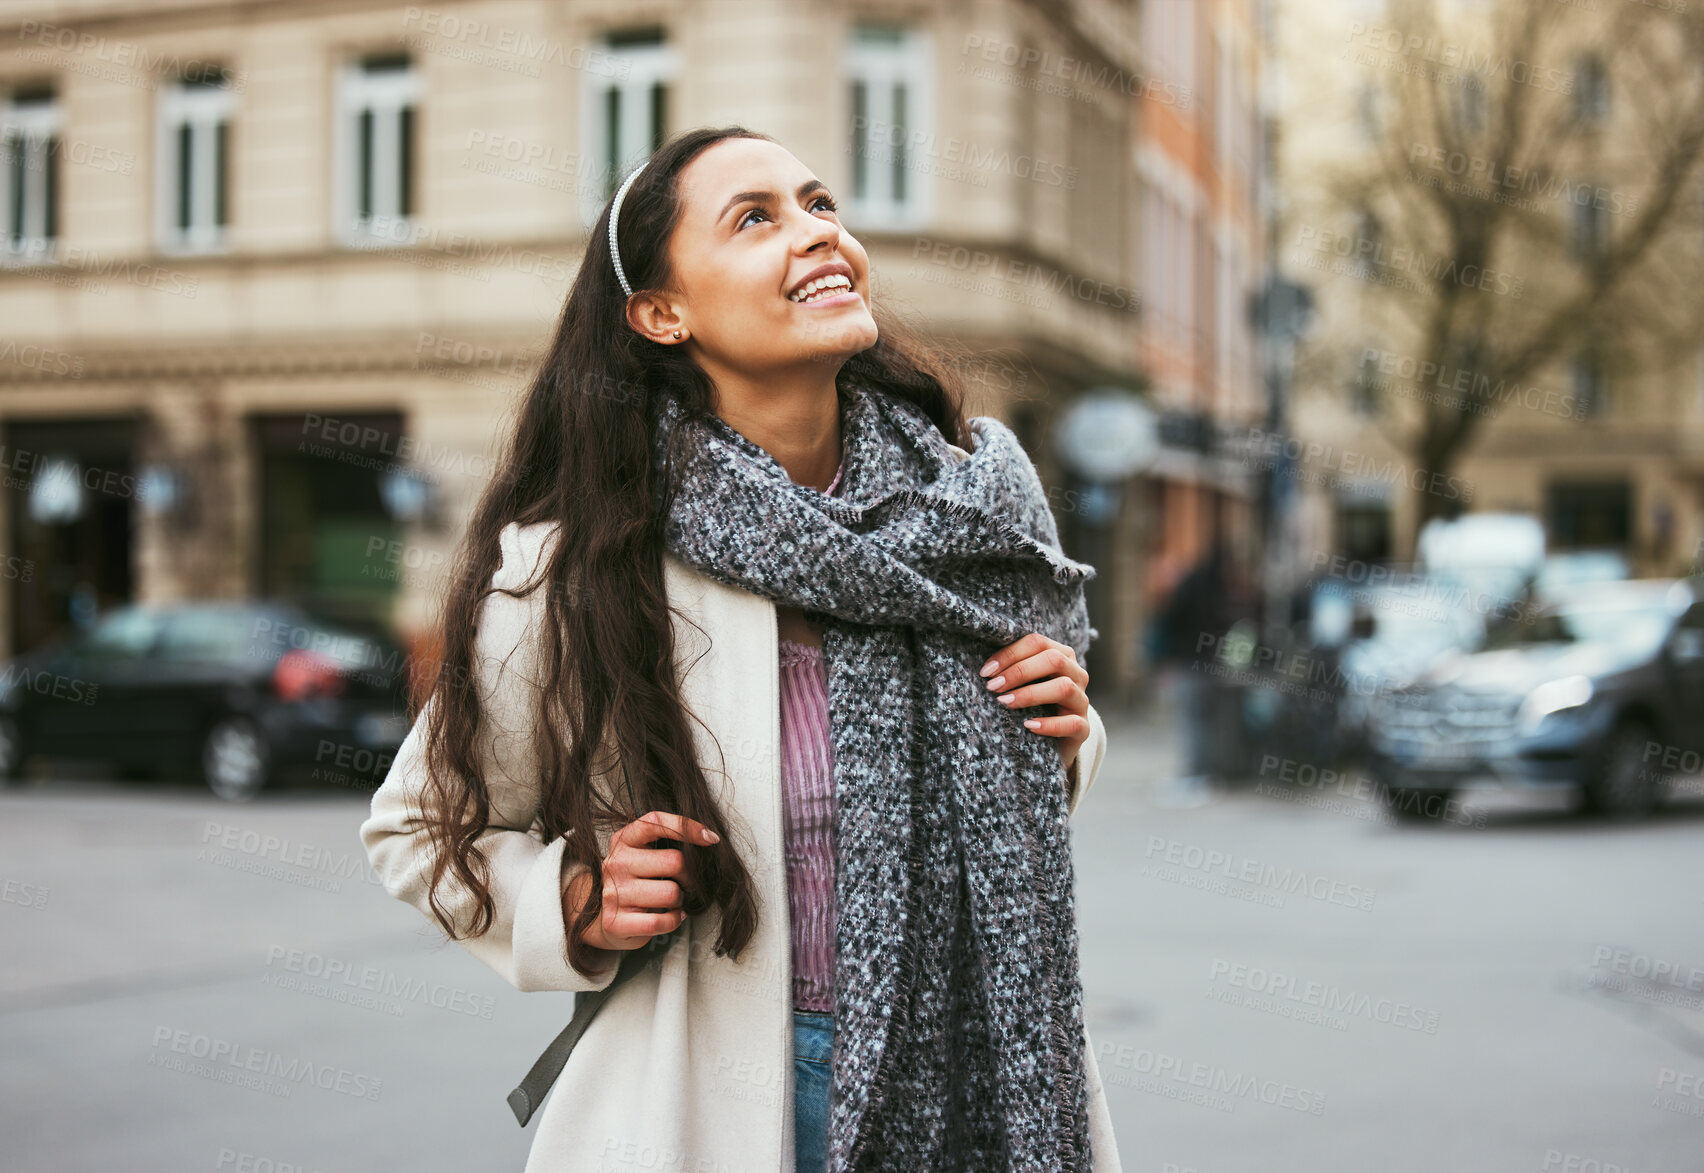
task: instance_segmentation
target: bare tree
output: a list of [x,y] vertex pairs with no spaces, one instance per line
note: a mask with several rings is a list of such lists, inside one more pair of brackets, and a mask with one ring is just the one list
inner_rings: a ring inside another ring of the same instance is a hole
[[[1704,148],[1704,19],[1699,5],[1571,4],[1553,0],[1499,0],[1477,24],[1464,27],[1459,5],[1446,20],[1433,0],[1393,0],[1386,25],[1358,62],[1383,83],[1377,144],[1364,163],[1322,179],[1329,205],[1360,214],[1354,242],[1369,284],[1359,295],[1366,328],[1405,341],[1405,352],[1434,371],[1453,372],[1452,396],[1425,395],[1382,425],[1394,445],[1429,473],[1449,474],[1481,427],[1511,401],[1510,393],[1565,360],[1621,378],[1668,367],[1700,345],[1701,267],[1700,153]],[[1420,490],[1419,525],[1448,508],[1447,496]]]

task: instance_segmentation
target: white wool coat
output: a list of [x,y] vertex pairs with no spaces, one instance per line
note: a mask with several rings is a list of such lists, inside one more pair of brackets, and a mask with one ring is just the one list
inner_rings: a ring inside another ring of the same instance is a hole
[[[693,622],[673,622],[684,702],[713,733],[720,756],[702,726],[692,723],[702,765],[756,886],[760,924],[741,961],[715,955],[716,909],[686,921],[680,941],[615,992],[594,1018],[531,1124],[537,1130],[524,1173],[794,1173],[791,943],[783,839],[777,608],[773,601],[717,582],[665,553],[668,600]],[[457,942],[520,991],[586,991],[608,986],[616,966],[589,980],[566,963],[561,870],[565,838],[544,845],[538,822],[538,758],[529,731],[534,720],[545,595],[542,588],[523,600],[492,593],[481,605],[476,641],[477,684],[485,704],[480,752],[491,797],[491,822],[477,842],[489,860],[496,921],[483,936]],[[431,846],[419,815],[424,794],[424,712],[403,743],[359,830],[369,858],[388,893],[432,919],[428,898]],[[504,528],[494,588],[517,588],[537,577],[557,536],[553,522]],[[1121,1173],[1108,1107],[1090,1039],[1084,1035],[1095,1173]],[[1089,735],[1070,770],[1061,772],[1072,814],[1093,783],[1107,748],[1104,724],[1091,706]],[[462,927],[470,924],[472,903],[450,883],[441,892]],[[506,1114],[509,1085],[488,1087],[486,1108]],[[600,773],[592,782],[608,793],[610,778]],[[563,1024],[571,1016],[573,1000],[563,1000]]]

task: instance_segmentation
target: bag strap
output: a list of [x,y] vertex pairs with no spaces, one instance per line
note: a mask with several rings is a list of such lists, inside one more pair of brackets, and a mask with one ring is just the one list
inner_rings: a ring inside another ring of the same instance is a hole
[[653,958],[671,946],[681,930],[677,929],[668,934],[654,937],[641,948],[624,951],[615,975],[609,984],[601,990],[576,992],[576,1005],[571,1021],[535,1062],[520,1083],[506,1098],[520,1126],[524,1128],[549,1091],[597,1011],[619,987],[646,967]]

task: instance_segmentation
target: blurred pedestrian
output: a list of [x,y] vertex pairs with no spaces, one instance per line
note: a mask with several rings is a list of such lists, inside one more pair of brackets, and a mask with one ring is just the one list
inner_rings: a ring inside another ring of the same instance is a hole
[[1217,777],[1216,735],[1223,690],[1214,672],[1223,638],[1234,620],[1228,552],[1222,539],[1215,540],[1204,557],[1179,580],[1153,622],[1157,637],[1151,645],[1158,653],[1158,663],[1165,669],[1169,696],[1182,728],[1182,774],[1170,780],[1171,794],[1164,800],[1173,805],[1189,805],[1206,800]]

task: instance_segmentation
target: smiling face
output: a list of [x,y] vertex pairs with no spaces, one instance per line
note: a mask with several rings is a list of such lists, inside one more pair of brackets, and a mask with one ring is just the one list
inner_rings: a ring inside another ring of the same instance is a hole
[[669,262],[674,278],[672,290],[635,297],[631,317],[645,334],[668,342],[677,328],[689,337],[700,363],[714,374],[719,368],[751,377],[839,361],[874,345],[879,335],[869,304],[869,260],[864,248],[841,225],[829,190],[787,150],[767,140],[734,138],[710,146],[679,173],[682,213],[669,245]]

